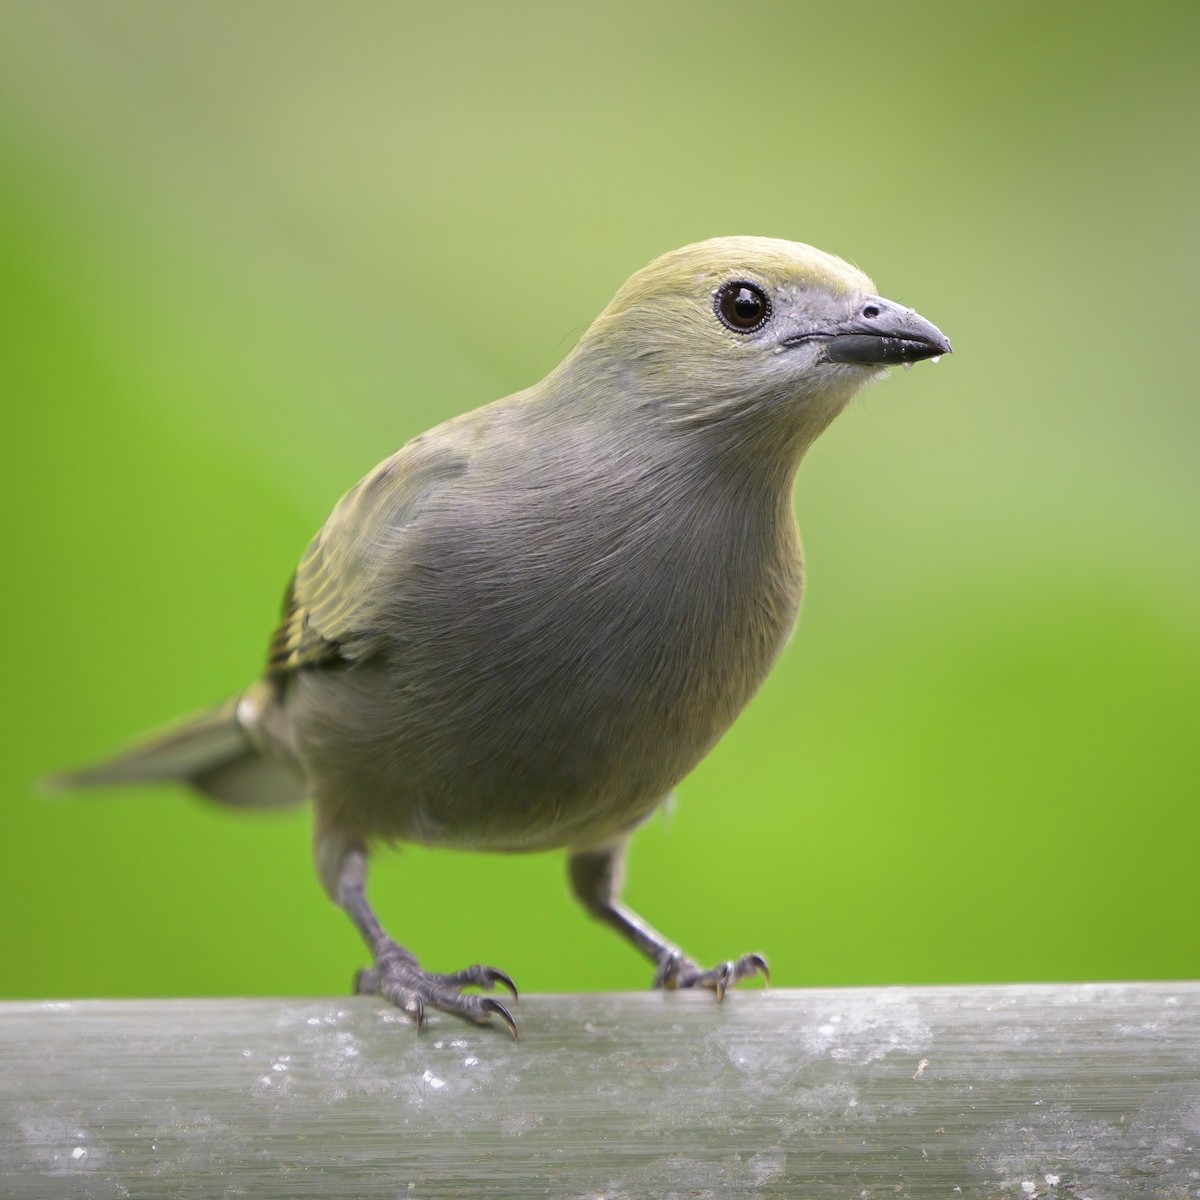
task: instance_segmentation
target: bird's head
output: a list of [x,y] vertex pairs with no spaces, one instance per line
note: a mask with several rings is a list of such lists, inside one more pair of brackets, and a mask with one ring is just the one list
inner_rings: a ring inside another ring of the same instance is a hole
[[886,367],[951,353],[950,343],[936,327],[910,309],[877,295],[872,280],[851,264],[805,244],[758,237],[727,237],[698,242],[662,256],[631,277],[584,335],[573,358],[589,371],[604,374],[642,409],[651,409],[676,425],[785,425],[808,443],[858,390]]

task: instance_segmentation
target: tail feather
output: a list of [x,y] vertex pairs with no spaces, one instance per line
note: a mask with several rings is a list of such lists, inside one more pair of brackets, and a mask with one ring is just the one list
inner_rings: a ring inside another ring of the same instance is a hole
[[238,807],[272,807],[298,803],[305,795],[304,781],[279,761],[262,756],[237,718],[240,697],[236,697],[139,741],[121,753],[101,763],[48,779],[45,784],[52,790],[99,787],[169,781],[182,782],[220,802]]

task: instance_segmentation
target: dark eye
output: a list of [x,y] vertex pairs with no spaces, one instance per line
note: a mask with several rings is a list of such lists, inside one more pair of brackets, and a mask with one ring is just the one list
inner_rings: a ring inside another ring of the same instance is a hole
[[744,281],[732,281],[722,285],[714,295],[714,310],[723,323],[735,332],[746,333],[755,331],[765,324],[770,314],[770,303],[763,291],[755,285]]

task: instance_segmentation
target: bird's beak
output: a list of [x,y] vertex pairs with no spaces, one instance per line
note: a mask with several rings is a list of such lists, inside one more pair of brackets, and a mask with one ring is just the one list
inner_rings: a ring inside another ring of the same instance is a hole
[[908,363],[951,353],[951,343],[939,329],[912,310],[881,297],[870,296],[864,299],[854,317],[822,332],[821,340],[825,341],[825,355],[828,361],[869,365]]

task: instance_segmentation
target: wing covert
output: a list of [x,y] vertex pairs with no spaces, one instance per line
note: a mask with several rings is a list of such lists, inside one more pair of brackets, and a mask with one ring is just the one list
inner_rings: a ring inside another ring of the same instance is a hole
[[444,436],[445,426],[415,438],[382,462],[340,500],[303,555],[286,594],[282,621],[269,648],[268,671],[277,674],[338,660],[356,661],[370,656],[378,646],[380,635],[373,622],[382,598],[380,588],[385,565],[394,565],[398,539],[446,484],[467,472],[471,453],[455,439]]

